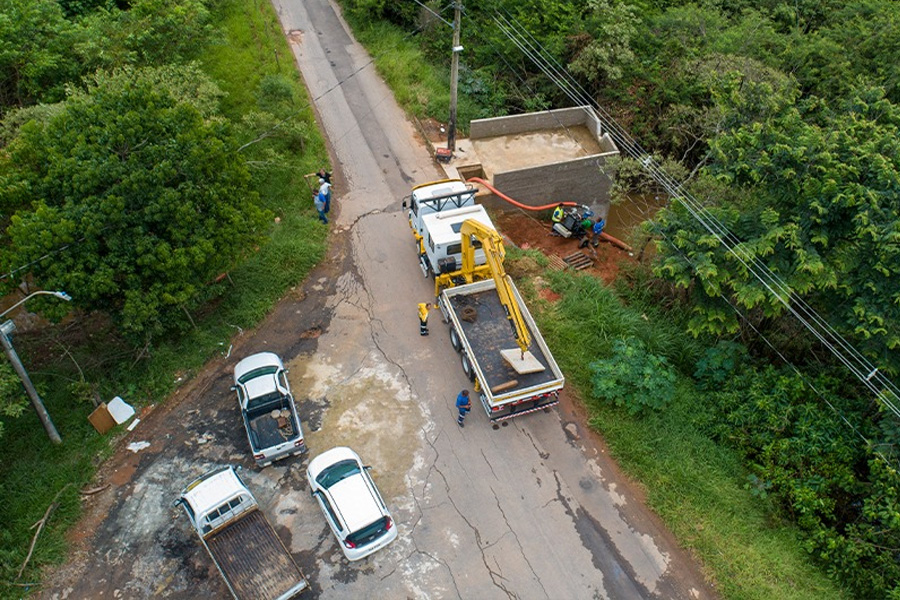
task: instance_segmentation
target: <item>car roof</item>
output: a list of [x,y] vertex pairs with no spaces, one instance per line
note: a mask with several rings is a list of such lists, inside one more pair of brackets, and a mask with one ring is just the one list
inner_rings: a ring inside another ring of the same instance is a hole
[[247,489],[240,480],[232,467],[226,466],[209,472],[189,484],[182,493],[182,497],[191,505],[195,512],[202,512],[218,506],[224,502],[240,493],[248,493]]
[[257,377],[243,383],[247,391],[247,399],[255,399],[273,392],[278,389],[277,380],[275,374],[269,374]]
[[[434,243],[440,245],[460,242],[461,236],[458,230],[461,223],[469,219],[475,220],[494,229],[493,223],[482,205],[473,205],[456,209],[446,210],[429,214],[423,216],[422,221],[425,225]],[[453,226],[457,226],[455,232]]]
[[247,357],[238,362],[234,368],[234,376],[236,381],[245,374],[255,369],[266,367],[272,367],[283,368],[283,364],[279,356],[274,353],[268,352],[261,352]]
[[384,516],[383,508],[374,491],[374,485],[364,467],[359,456],[349,447],[335,447],[317,456],[309,462],[308,471],[311,478],[316,479],[321,472],[330,466],[345,460],[351,460],[360,464],[360,472],[339,481],[327,489],[327,493],[348,529],[353,532],[372,523]]
[[356,474],[341,480],[327,489],[349,531],[356,531],[376,521],[384,516],[383,510],[370,486],[367,475],[364,470]]

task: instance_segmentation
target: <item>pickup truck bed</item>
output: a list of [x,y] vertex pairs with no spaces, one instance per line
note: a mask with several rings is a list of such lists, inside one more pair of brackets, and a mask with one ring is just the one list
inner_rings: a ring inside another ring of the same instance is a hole
[[244,600],[274,600],[296,588],[293,597],[308,586],[302,573],[261,511],[254,509],[240,519],[208,537],[204,542],[236,596]]
[[249,423],[254,450],[269,448],[281,444],[290,439],[297,437],[298,428],[296,421],[296,415],[292,414],[287,418],[288,425],[283,428],[279,427],[280,420],[271,418],[271,411],[276,410],[290,410],[290,404],[286,398],[279,401],[271,402],[247,414],[247,419]]

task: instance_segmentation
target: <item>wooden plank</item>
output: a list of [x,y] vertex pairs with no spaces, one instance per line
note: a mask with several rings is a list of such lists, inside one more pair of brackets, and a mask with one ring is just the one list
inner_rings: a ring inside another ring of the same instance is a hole
[[495,394],[506,390],[514,387],[518,385],[518,380],[513,379],[503,383],[495,386],[491,388],[491,392]]
[[551,269],[556,270],[565,270],[566,266],[565,262],[559,257],[555,255],[548,255],[548,265]]

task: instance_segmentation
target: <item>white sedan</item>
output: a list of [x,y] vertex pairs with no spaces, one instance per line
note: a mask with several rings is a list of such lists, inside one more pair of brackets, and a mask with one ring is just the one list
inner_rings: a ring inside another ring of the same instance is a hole
[[365,466],[354,451],[346,447],[335,447],[317,456],[310,463],[307,469],[307,476],[312,494],[318,501],[328,524],[337,538],[343,552],[349,561],[354,561],[364,558],[384,547],[397,537],[397,529],[383,500],[368,472],[369,467]]

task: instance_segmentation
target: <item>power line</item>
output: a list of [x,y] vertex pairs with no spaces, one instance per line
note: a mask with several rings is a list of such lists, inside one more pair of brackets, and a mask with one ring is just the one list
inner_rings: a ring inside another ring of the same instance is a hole
[[576,104],[593,108],[600,122],[622,151],[639,162],[673,199],[681,202],[695,220],[705,228],[754,278],[835,356],[887,408],[896,416],[900,418],[900,410],[894,403],[894,398],[900,397],[900,390],[824,319],[820,316],[779,277],[740,244],[740,240],[731,232],[678,182],[665,173],[652,156],[646,151],[604,110],[589,95],[525,29],[496,12],[493,19],[498,29],[530,60]]

